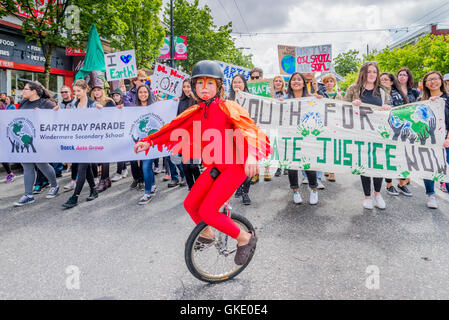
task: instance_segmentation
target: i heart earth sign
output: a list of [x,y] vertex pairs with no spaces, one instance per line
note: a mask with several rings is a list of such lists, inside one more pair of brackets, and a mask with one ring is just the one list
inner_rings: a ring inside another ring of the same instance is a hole
[[106,54],[105,57],[106,73],[108,81],[119,80],[137,77],[137,69],[135,55],[135,50],[128,50],[124,51]]

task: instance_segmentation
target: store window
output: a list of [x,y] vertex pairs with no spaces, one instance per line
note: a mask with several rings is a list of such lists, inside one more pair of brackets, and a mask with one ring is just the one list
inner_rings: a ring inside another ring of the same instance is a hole
[[[22,91],[26,83],[30,81],[38,81],[44,85],[44,73],[30,72],[31,71],[13,70],[11,68],[9,77],[10,81],[11,94],[15,99],[15,101],[21,101],[23,97],[22,96]],[[51,74],[50,79],[49,87],[48,89],[52,95],[58,94],[59,90],[62,85],[64,81],[64,77],[59,75],[55,75]]]

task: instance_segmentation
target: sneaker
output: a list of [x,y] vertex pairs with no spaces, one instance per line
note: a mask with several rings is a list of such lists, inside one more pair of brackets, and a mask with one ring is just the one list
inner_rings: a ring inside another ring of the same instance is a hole
[[156,175],[162,172],[161,168],[157,167],[156,166],[153,170],[155,175]]
[[251,201],[249,197],[248,193],[243,193],[242,196],[242,201],[244,205],[250,205],[251,203]]
[[312,205],[316,205],[318,202],[318,192],[315,190],[311,190],[310,194],[309,203],[310,204]]
[[430,195],[429,197],[428,195],[427,206],[428,208],[437,209],[438,207],[438,203],[436,197],[434,195]]
[[15,180],[15,176],[14,173],[11,173],[7,175],[6,180],[5,182],[8,183],[13,182]]
[[130,186],[131,189],[136,189],[138,185],[138,181],[137,180],[133,180],[132,184]]
[[124,178],[128,177],[129,173],[126,167],[123,171],[122,169],[122,178]]
[[283,174],[284,175],[288,175],[288,169],[284,169]]
[[180,183],[179,181],[179,186],[183,187],[184,186],[187,184],[185,178],[181,178]]
[[49,199],[56,197],[58,193],[60,188],[58,187],[60,186],[55,186],[57,187],[51,187],[48,193],[47,194],[46,198]]
[[66,191],[72,190],[75,189],[76,183],[76,181],[70,181],[68,184],[63,187]]
[[43,181],[41,185],[41,190],[42,190],[50,186],[49,182],[45,181]]
[[380,209],[382,209],[382,210],[386,208],[386,204],[382,196],[380,194],[376,196],[375,194],[374,198],[376,203],[375,206]]
[[62,205],[63,207],[68,209],[71,208],[76,207],[74,206],[78,205],[78,197],[74,195],[72,195],[67,201],[67,202]]
[[136,190],[137,189],[143,191],[144,191],[144,184],[145,183],[142,182],[138,183]]
[[386,192],[390,195],[394,196],[398,196],[399,194],[399,193],[394,186],[390,186],[392,187],[386,187]]
[[163,181],[167,181],[171,180],[171,176],[170,175],[166,175],[163,177]]
[[259,174],[256,174],[251,180],[250,184],[254,184],[258,182],[259,182]]
[[447,184],[443,182],[443,183],[440,184],[440,190],[446,193],[448,192],[448,190],[446,185]]
[[102,192],[106,190],[107,188],[106,183],[106,179],[101,179],[97,187],[96,186],[97,191],[101,193]]
[[98,198],[98,191],[94,188],[95,189],[91,189],[90,194],[86,199],[87,201],[91,201],[97,198]]
[[155,183],[153,186],[152,184],[151,191],[150,193],[152,194],[155,194],[157,190],[157,187]]
[[403,186],[397,185],[397,187],[399,190],[399,192],[406,196],[411,197],[412,195],[412,193],[411,193],[406,185]]
[[33,196],[23,195],[19,200],[19,201],[14,203],[14,206],[22,206],[28,204],[34,203],[35,201]]
[[153,198],[151,194],[144,194],[140,199],[138,203],[139,205],[143,205],[149,203],[152,199]]
[[302,184],[309,184],[309,182],[307,177],[304,177],[302,181]]
[[298,192],[294,192],[293,199],[294,203],[297,204],[301,204],[303,201],[300,193]]
[[94,178],[95,187],[96,186],[99,184],[100,180],[100,178],[98,177],[96,178]]
[[123,175],[122,177],[123,171],[122,173],[122,174],[121,174],[115,173],[111,179],[112,182],[116,182],[123,178]]
[[371,199],[364,199],[363,204],[363,206],[365,209],[372,210],[374,209],[373,200]]
[[317,189],[322,189],[320,190],[325,189],[325,187],[320,179],[319,181],[318,179],[317,184]]
[[174,180],[176,181],[172,181],[168,183],[168,188],[171,188],[179,185],[180,184],[179,180]]
[[39,185],[35,185],[33,189],[33,194],[40,194],[42,190],[42,187]]
[[264,181],[271,181],[271,174],[268,172],[267,171],[264,175]]
[[278,168],[275,173],[276,178],[277,177],[281,176],[282,172],[281,168]]

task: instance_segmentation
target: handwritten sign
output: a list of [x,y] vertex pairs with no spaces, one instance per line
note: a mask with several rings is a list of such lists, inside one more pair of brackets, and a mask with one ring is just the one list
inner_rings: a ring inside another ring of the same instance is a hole
[[250,77],[250,69],[243,67],[230,64],[219,61],[215,61],[219,64],[223,71],[225,77],[224,82],[225,89],[228,94],[230,93],[232,80],[234,76],[238,74],[242,74],[245,78],[248,81]]
[[301,73],[322,72],[327,72],[331,70],[332,58],[332,45],[318,45],[320,46],[300,47],[296,48],[296,71]]
[[108,81],[119,80],[133,78],[137,77],[137,68],[134,50],[129,50],[107,54],[105,55],[106,75]]
[[296,51],[297,47],[291,46],[282,45],[278,45],[278,54],[280,73],[283,75],[289,75],[295,72],[296,66],[296,58],[295,60],[296,55]]
[[183,80],[189,76],[189,75],[180,71],[167,66],[162,64],[156,63],[154,73],[152,77],[152,89],[166,94],[171,96],[180,97],[182,93],[182,84]]
[[256,95],[266,97],[273,97],[274,95],[274,89],[272,85],[273,81],[273,79],[263,79],[261,80],[251,81],[247,83],[249,91],[253,94]]

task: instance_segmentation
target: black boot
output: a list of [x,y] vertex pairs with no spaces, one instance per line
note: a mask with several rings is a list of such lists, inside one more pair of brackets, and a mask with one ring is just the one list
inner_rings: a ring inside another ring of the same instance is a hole
[[282,172],[281,168],[278,168],[276,171],[275,176],[277,177],[281,176]]
[[74,195],[72,195],[68,200],[67,202],[63,204],[63,207],[68,208],[66,209],[74,207],[78,204],[78,196]]
[[248,193],[243,193],[242,196],[242,201],[244,205],[250,205],[251,203],[251,201],[249,197]]
[[91,189],[89,197],[85,200],[90,201],[91,201],[97,198],[98,198],[98,193],[96,189]]

